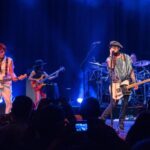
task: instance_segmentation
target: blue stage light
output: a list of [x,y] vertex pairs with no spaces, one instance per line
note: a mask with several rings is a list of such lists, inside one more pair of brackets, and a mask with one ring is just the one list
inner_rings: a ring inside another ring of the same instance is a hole
[[78,99],[77,97],[77,102],[81,104],[83,102],[83,98],[79,97]]
[[0,99],[0,103],[3,103],[3,99],[1,97]]

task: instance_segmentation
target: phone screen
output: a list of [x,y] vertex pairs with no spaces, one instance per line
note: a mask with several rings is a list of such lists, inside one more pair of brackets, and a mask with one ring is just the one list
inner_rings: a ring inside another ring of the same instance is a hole
[[79,132],[83,132],[87,131],[88,127],[88,126],[86,122],[77,122],[75,125],[76,131]]

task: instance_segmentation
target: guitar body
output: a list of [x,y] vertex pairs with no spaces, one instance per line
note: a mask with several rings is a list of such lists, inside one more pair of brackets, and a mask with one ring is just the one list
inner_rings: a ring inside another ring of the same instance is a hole
[[130,95],[130,91],[126,88],[129,84],[129,82],[130,81],[126,80],[120,83],[112,83],[112,89],[110,84],[109,89],[111,96],[112,94],[112,98],[116,101],[119,100],[125,95]]
[[52,80],[56,78],[57,77],[58,77],[59,72],[63,71],[66,69],[64,67],[60,67],[60,69],[59,69],[53,73],[49,75],[47,76],[49,77],[45,77],[45,75],[43,75],[39,78],[38,78],[35,80],[31,81],[31,85],[34,90],[37,91],[41,90],[43,87],[43,86],[47,85],[43,82],[46,81],[48,78],[48,80]]
[[42,89],[43,87],[43,86],[47,85],[43,82],[39,82],[44,79],[45,76],[43,74],[41,77],[36,79],[38,81],[31,81],[31,87],[36,91],[38,91]]
[[31,85],[34,90],[37,91],[41,90],[43,86],[47,85],[43,83],[38,83],[35,81],[31,81]]

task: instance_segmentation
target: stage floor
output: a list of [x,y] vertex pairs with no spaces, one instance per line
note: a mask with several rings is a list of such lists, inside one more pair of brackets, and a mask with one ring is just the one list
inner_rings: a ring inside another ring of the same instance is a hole
[[[118,132],[118,127],[119,119],[114,119],[113,122],[113,127],[116,131],[118,134],[120,138],[125,139],[128,132],[131,127],[134,123],[136,121],[132,120],[125,120],[125,129]],[[111,120],[109,119],[107,119],[106,122],[107,125],[111,126]]]

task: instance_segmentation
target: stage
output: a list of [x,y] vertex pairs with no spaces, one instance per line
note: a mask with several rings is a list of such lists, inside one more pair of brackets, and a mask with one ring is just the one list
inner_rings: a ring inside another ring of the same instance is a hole
[[[128,132],[133,124],[134,124],[135,120],[133,120],[137,118],[135,118],[132,120],[128,120],[128,118],[126,118],[125,123],[124,130],[120,130],[119,132],[118,127],[118,125],[119,119],[114,119],[113,122],[113,127],[118,134],[119,137],[123,139],[125,139]],[[109,119],[107,119],[106,122],[107,125],[111,126],[111,120]]]

